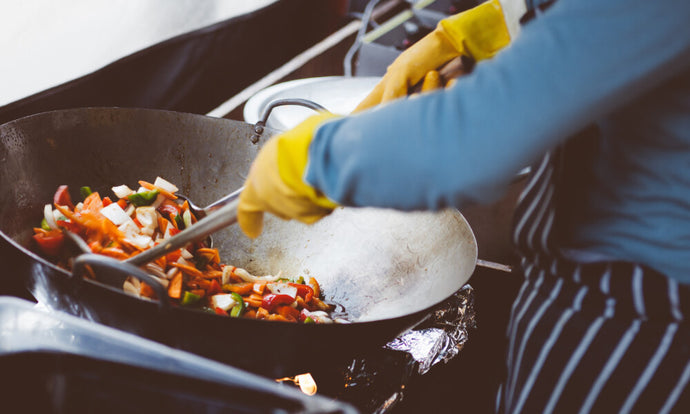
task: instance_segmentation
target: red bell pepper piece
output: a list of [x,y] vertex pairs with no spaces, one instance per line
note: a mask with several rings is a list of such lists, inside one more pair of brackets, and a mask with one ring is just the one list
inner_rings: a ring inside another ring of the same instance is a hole
[[277,306],[282,305],[288,305],[295,301],[292,296],[284,294],[267,294],[262,299],[262,303],[261,307],[269,311],[273,311]]
[[288,283],[288,285],[289,285],[296,288],[297,290],[297,295],[303,298],[308,304],[314,295],[314,291],[310,286],[302,284],[292,283]]
[[229,316],[228,312],[219,307],[216,307],[215,309],[215,313],[219,315],[225,316]]
[[74,206],[72,202],[71,197],[69,193],[67,185],[60,185],[54,195],[54,201],[53,199],[54,204],[68,207],[72,210],[74,210]]
[[43,233],[38,233],[33,235],[34,240],[37,242],[38,246],[43,253],[50,256],[57,256],[64,243],[64,236],[60,230],[54,230]]
[[58,226],[58,227],[65,228],[70,231],[74,233],[79,234],[81,233],[81,229],[80,225],[70,221],[58,220],[56,222]]
[[309,316],[310,318],[310,312],[305,308],[300,311],[299,320],[300,322],[304,322]]
[[208,295],[206,296],[211,296],[222,292],[222,287],[219,282],[215,279],[214,278],[211,282],[210,286],[207,290],[206,294]]
[[157,209],[160,213],[164,215],[164,217],[166,213],[172,221],[173,220],[175,216],[179,214],[180,212],[180,208],[175,204],[171,202],[170,203],[164,202]]
[[181,256],[181,249],[176,250],[172,251],[165,256],[167,262],[172,263],[177,262],[177,261]]

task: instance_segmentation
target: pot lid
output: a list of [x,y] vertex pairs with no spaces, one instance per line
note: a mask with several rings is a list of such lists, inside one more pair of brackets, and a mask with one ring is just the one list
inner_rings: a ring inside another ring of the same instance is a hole
[[[243,115],[246,122],[254,124],[259,120],[265,109],[272,101],[279,99],[296,98],[309,100],[319,104],[334,113],[342,115],[349,114],[367,95],[371,91],[381,78],[377,77],[359,77],[329,76],[294,80],[274,85],[259,92],[250,98],[245,105]],[[279,106],[272,111],[266,125],[277,130],[286,130],[291,129],[309,116],[314,114],[313,110],[299,106]]]

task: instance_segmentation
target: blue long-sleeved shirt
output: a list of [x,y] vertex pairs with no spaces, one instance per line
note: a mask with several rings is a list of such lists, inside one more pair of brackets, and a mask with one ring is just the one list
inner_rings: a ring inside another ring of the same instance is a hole
[[572,231],[562,243],[563,248],[574,248],[618,259],[643,263],[682,282],[690,284],[690,23],[690,3],[686,0],[560,0],[538,18],[526,25],[517,39],[491,60],[479,63],[472,74],[462,78],[451,89],[393,103],[356,115],[329,122],[318,128],[309,151],[306,180],[334,200],[345,205],[389,207],[406,210],[457,207],[496,200],[517,171],[588,124],[595,123],[601,132],[591,163],[570,168],[582,168],[584,207],[559,220],[571,220]]

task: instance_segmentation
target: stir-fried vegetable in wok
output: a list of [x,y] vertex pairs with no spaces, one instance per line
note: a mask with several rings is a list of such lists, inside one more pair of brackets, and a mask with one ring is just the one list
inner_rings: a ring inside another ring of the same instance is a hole
[[[71,231],[84,239],[92,252],[122,260],[127,259],[167,239],[197,222],[186,201],[181,203],[176,194],[177,186],[158,176],[153,183],[139,181],[140,188],[135,191],[125,185],[112,187],[114,197],[103,196],[87,187],[82,187],[79,191],[84,200],[74,205],[67,186],[63,185],[57,189],[52,203],[44,206],[44,217],[39,227],[34,228],[34,239],[40,251],[64,268],[70,269],[72,252],[66,248],[64,231]],[[322,301],[319,284],[314,277],[290,279],[279,276],[254,276],[244,269],[221,263],[218,250],[208,246],[203,242],[194,242],[147,264],[144,268],[166,287],[169,297],[180,306],[204,309],[225,316],[309,323],[329,323],[335,321],[328,316],[333,307]],[[155,299],[154,290],[145,283],[131,277],[124,282],[123,290],[133,295]]]

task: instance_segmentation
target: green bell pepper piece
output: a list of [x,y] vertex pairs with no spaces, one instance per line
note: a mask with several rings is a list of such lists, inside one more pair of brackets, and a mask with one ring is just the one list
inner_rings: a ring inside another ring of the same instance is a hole
[[243,312],[246,306],[246,305],[243,299],[239,294],[235,292],[231,292],[231,295],[233,299],[237,304],[231,309],[230,314],[231,317],[240,317]]
[[201,298],[202,297],[194,293],[187,291],[185,291],[181,303],[181,305],[190,305],[194,304],[200,300]]
[[174,219],[177,225],[179,230],[183,230],[185,229],[185,225],[184,220],[182,216],[178,214],[179,215],[175,215]]
[[91,189],[89,186],[84,186],[80,188],[80,193],[83,199],[85,199],[90,195],[92,194],[92,190]]
[[153,203],[156,199],[159,193],[159,190],[153,190],[149,191],[137,192],[126,197],[135,207],[147,206]]
[[234,305],[230,312],[230,316],[233,317],[240,317],[243,311],[243,306],[239,305]]

